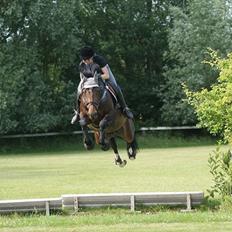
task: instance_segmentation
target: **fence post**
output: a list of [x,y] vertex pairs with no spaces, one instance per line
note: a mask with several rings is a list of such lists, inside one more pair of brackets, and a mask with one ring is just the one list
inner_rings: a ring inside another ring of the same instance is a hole
[[46,209],[46,216],[50,216],[50,212],[49,201],[46,201],[45,205]]
[[131,212],[134,212],[135,210],[135,196],[133,195],[131,195],[130,200],[131,205],[130,203],[131,206]]

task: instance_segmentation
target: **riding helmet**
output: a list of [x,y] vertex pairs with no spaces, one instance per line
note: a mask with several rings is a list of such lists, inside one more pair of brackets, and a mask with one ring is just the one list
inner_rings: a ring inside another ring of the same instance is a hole
[[81,47],[80,54],[81,58],[84,60],[91,59],[89,58],[93,57],[94,53],[95,53],[93,49],[94,48],[88,47],[90,46],[86,46],[82,48]]

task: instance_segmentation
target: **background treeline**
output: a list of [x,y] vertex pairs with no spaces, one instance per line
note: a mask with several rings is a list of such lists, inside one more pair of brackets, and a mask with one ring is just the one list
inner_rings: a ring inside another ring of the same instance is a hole
[[106,57],[126,97],[128,104],[136,115],[136,126],[177,125],[194,125],[196,120],[193,110],[184,100],[185,96],[181,85],[184,81],[191,90],[198,90],[214,83],[218,74],[202,61],[209,59],[208,48],[216,50],[223,57],[232,50],[232,0],[210,0],[206,1],[198,0],[143,0],[88,0],[1,0],[0,5],[0,134],[13,133],[23,133],[70,130],[78,128],[70,125],[75,96],[76,87],[79,81],[79,75],[76,67],[79,62],[79,49],[86,44],[93,46],[98,53]]

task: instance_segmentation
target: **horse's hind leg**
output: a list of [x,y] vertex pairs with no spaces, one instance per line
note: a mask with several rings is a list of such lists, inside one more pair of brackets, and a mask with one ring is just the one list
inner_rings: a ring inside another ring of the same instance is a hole
[[134,160],[136,157],[138,147],[137,142],[135,136],[135,130],[133,121],[128,119],[125,123],[123,127],[123,132],[122,137],[127,143],[127,153],[130,160]]
[[130,160],[134,160],[136,158],[137,150],[138,147],[136,139],[134,137],[134,139],[131,143],[127,143],[127,153]]
[[111,138],[110,141],[110,143],[115,155],[115,164],[121,166],[119,167],[124,167],[127,163],[127,161],[126,160],[122,160],[118,152],[117,145],[115,139],[116,138]]

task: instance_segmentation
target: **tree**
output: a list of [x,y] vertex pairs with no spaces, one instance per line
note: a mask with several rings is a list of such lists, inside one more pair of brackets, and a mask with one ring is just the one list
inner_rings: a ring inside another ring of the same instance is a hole
[[122,1],[116,0],[112,1],[105,0],[101,1],[81,1],[82,8],[80,18],[83,32],[82,41],[95,47],[98,53],[105,55],[117,79],[123,90],[129,105],[135,113],[136,117],[136,122],[141,125],[155,125],[159,124],[160,118],[160,114],[159,110],[161,103],[158,95],[159,89],[159,84],[162,80],[163,52],[167,46],[166,40],[167,30],[169,23],[167,16],[169,7],[168,1],[164,0],[160,1],[154,1],[150,0],[142,1]]
[[75,89],[73,82],[74,77],[70,80],[66,70],[74,63],[78,50],[80,41],[78,37],[79,23],[76,16],[78,7],[76,1],[65,1],[63,0],[51,1],[42,0],[38,1],[11,1],[4,1],[0,8],[1,13],[0,24],[1,24],[0,35],[1,50],[0,63],[0,95],[1,99],[0,104],[0,112],[1,118],[0,129],[0,133],[33,132],[46,131],[65,128],[69,124],[69,120]]
[[[188,101],[193,107],[196,113],[200,126],[206,128],[212,134],[219,134],[222,138],[223,142],[232,144],[232,117],[231,119],[232,111],[232,53],[229,54],[227,58],[219,59],[217,53],[211,50],[211,55],[213,59],[209,64],[214,67],[216,67],[219,73],[219,76],[216,83],[212,85],[209,89],[205,88],[199,91],[192,92],[185,88],[185,91],[188,97]],[[223,200],[229,200],[231,205],[232,181],[232,166],[231,155],[232,155],[230,151],[226,152],[222,151],[218,148],[212,153],[211,152],[208,162],[210,168],[210,172],[213,176],[213,184],[210,190],[208,190],[210,196],[215,197],[215,194],[219,194]],[[229,198],[225,197],[229,196]]]
[[185,95],[182,89],[182,83],[185,82],[191,90],[197,90],[203,87],[208,87],[215,82],[217,74],[210,69],[209,67],[202,63],[208,56],[207,51],[208,47],[218,51],[223,55],[227,54],[232,44],[231,39],[232,35],[231,26],[231,1],[223,0],[213,0],[209,1],[193,0],[188,5],[186,10],[184,11],[177,7],[171,9],[171,16],[173,23],[173,27],[170,29],[168,37],[169,51],[167,52],[166,59],[168,60],[168,64],[165,69],[165,83],[162,87],[161,97],[163,98],[162,117],[164,123],[170,125],[178,125],[195,124],[196,120],[193,109],[184,101]]
[[217,68],[219,72],[219,76],[216,83],[212,85],[210,89],[205,88],[199,91],[192,92],[186,89],[187,96],[190,104],[194,107],[200,126],[208,129],[210,133],[215,134],[219,134],[222,138],[224,142],[228,142],[232,143],[232,103],[232,53],[229,54],[227,58],[221,59],[218,58],[215,52],[211,52],[214,59],[210,63],[212,66]]

